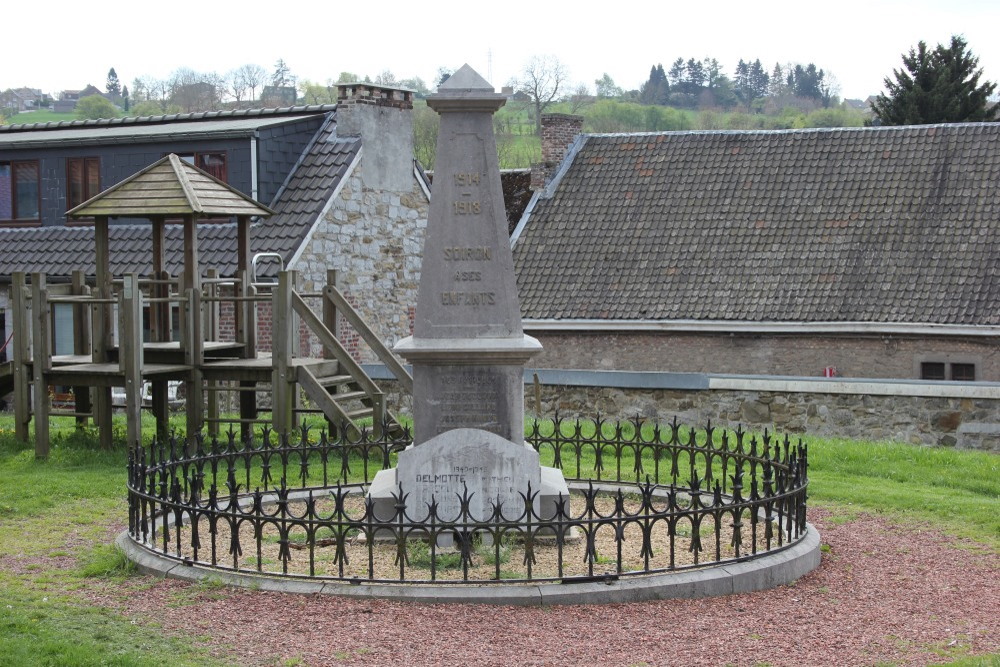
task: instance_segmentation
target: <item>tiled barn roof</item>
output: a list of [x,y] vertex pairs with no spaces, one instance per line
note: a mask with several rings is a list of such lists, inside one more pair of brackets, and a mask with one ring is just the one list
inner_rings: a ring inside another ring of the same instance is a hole
[[697,132],[584,136],[567,157],[557,178],[530,206],[515,245],[515,266],[524,316],[535,319],[684,320],[919,323],[1000,325],[1000,124],[957,124],[930,126],[746,132]]

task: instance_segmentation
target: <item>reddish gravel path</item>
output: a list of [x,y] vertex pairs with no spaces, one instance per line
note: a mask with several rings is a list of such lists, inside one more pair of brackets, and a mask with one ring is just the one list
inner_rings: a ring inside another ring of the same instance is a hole
[[[813,508],[809,515],[829,548],[819,569],[790,586],[760,593],[701,600],[542,608],[518,608],[483,605],[421,605],[241,591],[199,589],[177,581],[161,581],[148,588],[146,578],[122,586],[91,588],[84,593],[93,601],[117,608],[141,624],[153,618],[168,629],[192,635],[210,635],[219,655],[243,664],[275,664],[294,657],[309,665],[738,665],[873,665],[882,661],[897,665],[928,665],[961,655],[1000,652],[1000,554],[979,545],[866,514],[845,523],[827,520],[830,512]],[[179,596],[187,603],[177,608]]]

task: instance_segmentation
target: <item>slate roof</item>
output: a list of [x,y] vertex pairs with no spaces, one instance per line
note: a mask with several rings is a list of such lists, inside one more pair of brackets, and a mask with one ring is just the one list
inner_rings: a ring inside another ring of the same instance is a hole
[[[303,239],[340,181],[346,174],[361,146],[361,139],[357,137],[340,138],[336,136],[335,114],[329,113],[326,120],[309,145],[270,206],[274,214],[251,225],[251,252],[278,252],[288,261]],[[0,276],[6,280],[15,271],[44,272],[52,276],[69,276],[73,270],[82,269],[89,275],[94,275],[94,233],[91,227],[54,227],[0,229]],[[151,271],[151,225],[113,225],[109,227],[112,272],[116,275],[132,272],[147,274]],[[221,275],[233,275],[236,265],[236,226],[231,223],[198,225],[199,257],[202,268],[217,268]],[[178,275],[183,265],[183,230],[181,225],[166,225],[165,266],[170,273]]]
[[310,105],[280,108],[205,112],[110,119],[65,121],[30,124],[0,125],[0,149],[35,148],[50,146],[113,144],[190,139],[215,139],[250,136],[258,129],[296,121],[309,114],[329,113],[335,110],[336,105]]
[[539,196],[530,207],[513,254],[524,317],[538,319],[711,320],[759,322],[852,322],[997,325],[1000,317],[1000,123],[929,126],[745,132],[695,132],[618,135],[584,135],[578,151],[571,150],[549,190],[550,198]]

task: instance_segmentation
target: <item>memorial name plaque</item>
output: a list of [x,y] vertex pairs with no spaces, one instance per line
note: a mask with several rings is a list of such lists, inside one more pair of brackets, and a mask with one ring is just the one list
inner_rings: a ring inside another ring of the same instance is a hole
[[[399,455],[397,475],[407,494],[406,503],[408,516],[418,519],[426,517],[432,500],[437,503],[437,517],[445,521],[462,521],[460,499],[467,492],[470,499],[468,520],[488,521],[493,512],[493,505],[499,502],[506,520],[518,520],[524,509],[522,493],[526,493],[529,482],[533,491],[538,491],[541,483],[538,454],[532,449],[514,444],[492,433],[476,429],[453,429]],[[534,510],[538,512],[537,498]]]

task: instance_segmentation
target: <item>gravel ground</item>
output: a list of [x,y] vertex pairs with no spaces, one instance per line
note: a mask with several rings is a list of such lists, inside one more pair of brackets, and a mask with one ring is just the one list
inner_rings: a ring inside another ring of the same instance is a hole
[[246,665],[302,664],[309,665],[702,665],[928,665],[965,655],[1000,652],[1000,554],[979,544],[950,537],[911,523],[900,524],[876,515],[861,515],[846,521],[821,508],[810,508],[810,519],[820,530],[825,550],[821,567],[793,585],[758,593],[699,600],[540,608],[501,607],[485,605],[424,605],[206,588],[173,581],[130,580],[123,585],[93,584],[78,592],[93,602],[115,608],[141,625],[153,619],[167,629],[195,636],[208,636],[216,654]]

